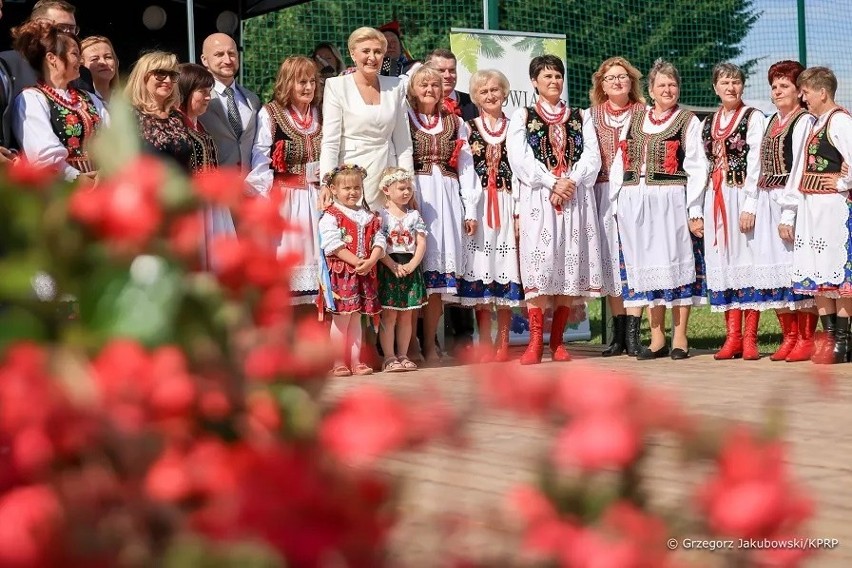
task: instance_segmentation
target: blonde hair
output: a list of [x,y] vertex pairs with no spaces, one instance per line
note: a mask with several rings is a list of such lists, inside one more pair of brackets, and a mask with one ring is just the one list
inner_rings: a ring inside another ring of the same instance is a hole
[[117,87],[119,80],[119,61],[113,45],[109,39],[104,36],[93,35],[95,36],[89,36],[82,40],[80,50],[82,56],[86,49],[100,43],[103,43],[107,45],[112,53],[115,64],[115,73],[109,84],[109,89],[114,89]]
[[493,79],[497,80],[499,86],[503,94],[504,99],[508,97],[510,88],[510,83],[506,76],[501,71],[490,69],[483,69],[475,72],[471,77],[469,87],[469,92],[471,99],[477,107],[481,106],[478,95],[478,91],[489,81]]
[[[131,72],[125,88],[125,95],[136,109],[147,114],[155,113],[161,110],[151,94],[147,88],[147,81],[151,72],[155,70],[173,71],[179,73],[177,56],[172,53],[161,51],[155,51],[144,54],[138,59]],[[165,111],[169,112],[173,109],[178,107],[180,100],[180,95],[177,81],[174,81],[174,88],[165,102]]]
[[[425,65],[418,68],[410,78],[407,89],[407,99],[411,107],[415,112],[419,112],[419,108],[414,88],[418,84],[425,80],[437,80],[440,86],[442,83],[442,77],[440,72],[431,67]],[[437,106],[440,108],[440,101]]]
[[589,93],[590,102],[592,106],[597,106],[606,102],[608,98],[603,89],[603,78],[610,69],[616,66],[620,66],[625,69],[631,81],[631,88],[628,96],[630,101],[634,103],[638,102],[643,104],[646,102],[642,92],[642,86],[641,82],[642,76],[641,72],[623,57],[618,56],[607,59],[603,62],[592,76],[592,87]]
[[[384,190],[389,187],[394,183],[401,182],[406,182],[410,184],[414,187],[414,176],[412,172],[404,168],[394,166],[390,166],[383,169],[379,178],[380,182],[379,188],[384,194]],[[411,197],[408,203],[409,208],[417,210],[418,206],[413,190]],[[391,201],[388,197],[387,202]]]
[[312,77],[316,80],[317,88],[315,89],[314,98],[311,102],[311,106],[317,106],[319,99],[319,79],[317,66],[313,60],[303,56],[292,56],[285,59],[279,67],[273,92],[273,99],[283,108],[287,108],[291,103],[293,99],[293,95],[297,81],[304,76]]
[[372,40],[378,41],[380,43],[383,52],[387,52],[387,40],[383,33],[371,27],[360,27],[351,33],[348,39],[348,44],[347,44],[350,54],[355,50],[356,45],[365,41]]
[[797,80],[797,87],[807,87],[813,89],[825,89],[830,98],[834,99],[838,85],[836,76],[828,67],[810,67],[801,72]]

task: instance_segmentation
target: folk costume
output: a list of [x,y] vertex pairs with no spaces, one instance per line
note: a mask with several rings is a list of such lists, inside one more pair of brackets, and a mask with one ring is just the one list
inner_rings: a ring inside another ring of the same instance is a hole
[[302,260],[298,266],[293,267],[290,278],[291,301],[294,305],[315,303],[320,283],[319,266],[320,251],[316,236],[320,214],[317,209],[318,189],[318,167],[322,135],[321,117],[317,108],[311,107],[309,112],[304,116],[291,107],[284,110],[276,101],[265,104],[258,114],[258,130],[252,153],[252,169],[245,181],[259,194],[265,196],[271,193],[280,193],[283,197],[280,213],[289,226],[300,230],[286,230],[275,244],[279,257],[294,253],[300,254]]
[[468,141],[469,132],[466,125],[457,116],[440,112],[429,118],[409,108],[408,113],[412,140],[416,195],[422,217],[428,228],[426,253],[422,265],[428,295],[441,293],[443,301],[456,301],[457,279],[464,271],[463,238],[463,221],[468,220],[477,220],[477,206],[481,199],[482,190],[473,167],[473,162]]
[[788,300],[786,307],[796,312],[778,312],[778,316],[784,340],[777,351],[770,356],[771,360],[801,361],[810,360],[813,350],[813,337],[817,321],[816,313],[802,310],[814,306],[814,298],[794,292],[792,286],[793,244],[783,241],[778,234],[778,227],[782,222],[782,206],[786,195],[797,195],[807,139],[815,118],[803,109],[796,109],[782,119],[777,112],[769,121],[762,141],[760,158],[761,162],[754,234],[754,240],[758,252],[754,269],[757,275],[772,288],[783,290],[783,297]]
[[[399,278],[384,264],[378,263],[379,298],[382,309],[397,310],[404,311],[418,309],[426,304],[426,287],[420,266],[410,274]],[[410,262],[416,251],[417,235],[428,235],[428,230],[419,212],[415,209],[409,209],[402,218],[398,218],[387,209],[382,209],[380,213],[381,229],[387,244],[386,252],[396,263],[403,264]]]
[[[203,212],[204,240],[201,252],[202,269],[215,271],[217,263],[214,257],[213,243],[216,238],[222,235],[236,238],[236,230],[230,210],[224,207],[216,206],[206,206]],[[194,174],[198,174],[211,171],[218,167],[218,154],[215,142],[199,121],[193,122],[184,114],[184,120],[192,146],[191,170]]]
[[[601,295],[602,277],[596,203],[593,188],[601,163],[597,138],[591,116],[561,102],[554,106],[540,98],[535,106],[517,109],[511,119],[507,141],[509,163],[518,181],[520,226],[520,269],[526,301],[541,296],[595,297]],[[543,313],[540,308],[528,307],[531,341],[521,361],[522,365],[541,361]],[[570,316],[570,306],[558,306],[553,315],[550,344],[554,360],[569,360],[570,356],[562,344],[564,328]],[[549,200],[559,178],[568,178],[576,183],[576,191],[571,199],[556,207]]]
[[[620,109],[613,109],[611,103],[608,101],[590,109],[598,140],[601,157],[601,167],[594,186],[595,197],[598,210],[598,226],[600,234],[602,285],[602,295],[622,297],[622,283],[619,240],[616,219],[611,209],[610,192],[610,173],[622,131],[631,118],[633,113],[644,108],[643,104],[637,102]],[[641,316],[621,315],[613,317],[613,341],[603,355],[617,354],[621,346],[627,346],[628,354],[634,354],[639,345],[639,335],[641,324]]]
[[626,307],[689,306],[707,303],[701,240],[692,235],[688,226],[689,218],[703,218],[702,196],[707,176],[707,166],[700,138],[700,122],[694,114],[675,106],[661,119],[654,118],[650,107],[636,111],[623,132],[610,174],[610,197],[613,215],[617,215],[617,224],[623,259],[622,278],[624,282],[622,296]]
[[352,209],[336,202],[325,210],[318,223],[320,243],[328,265],[331,287],[335,303],[326,307],[329,312],[336,314],[348,314],[357,313],[373,316],[381,313],[381,307],[378,297],[378,286],[377,271],[375,265],[367,275],[358,275],[354,267],[333,254],[344,248],[362,260],[370,257],[373,248],[377,246],[386,251],[386,240],[381,230],[381,222],[378,216],[363,208]]
[[516,192],[513,193],[512,173],[506,149],[506,138],[509,120],[504,117],[497,124],[495,129],[489,128],[482,118],[476,118],[468,123],[470,129],[469,142],[473,160],[473,166],[484,196],[476,209],[477,229],[473,236],[463,235],[465,271],[458,283],[459,303],[469,306],[498,306],[515,307],[519,305],[523,297],[514,229],[516,209]]
[[[793,259],[793,289],[798,292],[835,299],[852,297],[852,202],[849,191],[852,186],[852,173],[843,178],[841,171],[843,164],[852,164],[852,118],[845,109],[835,108],[818,117],[809,134],[803,161],[801,179],[796,197],[790,199],[782,218],[782,223],[790,225],[795,218],[795,237]],[[834,362],[849,361],[849,319],[830,314],[819,317],[830,344],[834,343]]]
[[108,113],[100,100],[70,86],[66,89],[54,89],[43,82],[38,82],[35,86],[24,89],[15,100],[13,125],[14,133],[21,145],[22,152],[29,162],[37,166],[57,168],[68,181],[76,179],[79,175],[96,169],[91,162],[87,147],[93,134],[110,119]]

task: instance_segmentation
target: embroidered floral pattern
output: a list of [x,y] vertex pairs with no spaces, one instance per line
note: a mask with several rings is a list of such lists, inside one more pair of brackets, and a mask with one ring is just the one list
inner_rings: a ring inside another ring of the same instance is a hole
[[[679,110],[664,131],[651,134],[644,132],[643,126],[647,112],[645,108],[634,111],[626,139],[621,142],[622,154],[625,163],[624,172],[624,185],[638,185],[640,177],[639,173],[644,161],[647,185],[685,185],[688,176],[683,168],[686,127],[694,115],[690,111]],[[668,142],[677,142],[679,145],[669,145]]]
[[761,171],[758,186],[767,189],[774,189],[784,187],[788,181],[793,159],[793,142],[791,134],[794,126],[801,116],[807,113],[804,109],[800,109],[788,118],[783,126],[779,128],[780,119],[778,113],[772,116],[761,144]]
[[743,111],[741,118],[728,137],[721,140],[715,140],[712,134],[713,125],[718,119],[718,112],[705,119],[702,131],[702,137],[707,158],[716,168],[722,169],[725,173],[725,181],[728,186],[735,187],[743,187],[747,174],[747,156],[749,149],[746,139],[749,120],[754,108],[748,108]]
[[[567,173],[580,158],[583,150],[582,118],[579,109],[574,108],[570,109],[566,123],[562,124],[547,125],[538,114],[535,107],[527,107],[527,139],[536,159],[544,164],[552,171],[563,161]],[[562,146],[562,156],[556,155],[556,145]]]
[[459,140],[458,134],[459,126],[459,118],[452,114],[441,114],[442,128],[441,132],[434,134],[425,133],[412,118],[411,112],[409,112],[409,119],[413,145],[413,157],[415,173],[425,175],[431,174],[433,165],[437,165],[444,176],[458,179],[458,174],[456,169],[459,151],[464,142]]

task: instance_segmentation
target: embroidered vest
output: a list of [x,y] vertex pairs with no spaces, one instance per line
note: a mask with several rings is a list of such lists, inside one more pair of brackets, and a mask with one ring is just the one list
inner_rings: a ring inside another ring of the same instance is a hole
[[442,123],[442,131],[436,134],[429,134],[420,129],[409,114],[409,119],[413,145],[413,160],[415,174],[431,175],[434,164],[438,166],[444,176],[458,179],[457,168],[451,165],[458,137],[459,119],[455,115],[440,113],[440,119]]
[[[590,109],[590,110],[595,127],[599,144],[601,159],[601,168],[596,179],[596,183],[601,183],[608,182],[610,170],[616,153],[621,132],[621,127],[615,127],[611,126],[607,123],[605,105],[598,105]],[[633,103],[629,108],[628,113],[632,113],[644,107],[641,103]]]
[[39,85],[33,87],[38,90],[47,98],[50,110],[50,122],[54,133],[68,152],[67,163],[78,170],[85,173],[94,170],[85,147],[88,138],[100,127],[100,116],[89,94],[84,91],[76,90],[81,102],[73,106],[50,89],[46,89]]
[[468,124],[471,132],[469,142],[473,158],[474,169],[479,178],[483,188],[487,187],[489,175],[492,168],[495,168],[495,180],[498,191],[505,191],[511,193],[512,189],[511,182],[512,174],[507,155],[505,138],[500,144],[492,145],[487,142],[477,126],[475,120],[470,120]]
[[307,187],[305,176],[307,163],[318,161],[320,152],[322,137],[322,129],[318,120],[319,116],[314,116],[315,128],[312,133],[306,133],[294,125],[292,120],[287,115],[287,111],[281,108],[279,104],[273,101],[264,105],[271,118],[272,141],[270,166],[273,172],[275,183],[289,187]]
[[644,154],[645,163],[645,180],[647,185],[685,185],[687,181],[684,165],[687,125],[694,116],[691,111],[680,110],[663,131],[652,134],[644,133],[643,126],[648,109],[642,108],[633,113],[626,138],[620,143],[624,162],[624,178],[623,185],[639,185]]
[[803,193],[836,193],[836,180],[841,177],[841,168],[844,162],[843,157],[831,141],[828,135],[828,127],[834,114],[841,112],[846,113],[845,109],[837,108],[830,112],[829,116],[824,125],[817,130],[811,132],[805,154],[805,166],[799,190]]
[[788,181],[792,166],[793,158],[793,138],[792,133],[798,120],[808,113],[803,109],[798,109],[783,128],[777,130],[777,126],[780,121],[778,113],[774,115],[770,121],[763,138],[761,146],[761,169],[758,186],[765,189],[775,189],[784,187]]
[[[747,154],[750,146],[746,143],[748,124],[751,115],[755,109],[750,107],[743,111],[738,123],[728,137],[723,140],[725,151],[725,180],[728,186],[735,187],[740,187],[744,185],[747,173]],[[715,164],[720,158],[714,148],[714,141],[712,135],[713,124],[719,111],[717,111],[708,117],[704,122],[702,130],[702,138],[707,159],[711,164]]]
[[[191,163],[191,170],[194,172],[201,172],[210,170],[216,168],[218,164],[218,157],[215,142],[211,136],[202,130],[196,130],[188,124],[187,131],[193,147]],[[199,123],[199,128],[202,128]]]
[[[332,204],[323,212],[334,217],[341,232],[342,239],[347,250],[359,258],[368,258],[372,248],[370,245],[374,237],[381,229],[381,221],[377,214],[373,214],[367,225],[363,228],[343,213],[336,205]],[[327,262],[331,272],[339,274],[344,272],[355,273],[355,267],[347,263],[335,255],[326,255]],[[369,275],[374,275],[376,269],[375,265]]]
[[578,108],[570,108],[566,123],[549,126],[537,112],[536,106],[526,108],[527,112],[526,129],[528,143],[532,149],[536,159],[544,164],[551,171],[558,167],[561,158],[555,155],[554,146],[556,136],[563,136],[565,141],[562,159],[564,160],[567,173],[580,158],[583,150],[582,116]]

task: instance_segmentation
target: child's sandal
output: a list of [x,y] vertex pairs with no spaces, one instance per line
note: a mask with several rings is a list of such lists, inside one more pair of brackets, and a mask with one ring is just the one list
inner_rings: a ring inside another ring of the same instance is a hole
[[331,375],[335,377],[346,377],[352,375],[352,371],[345,365],[338,365],[331,370]]
[[373,374],[373,369],[369,366],[360,362],[358,365],[353,368],[352,373],[357,376],[369,375]]
[[404,367],[400,361],[393,357],[387,357],[383,363],[382,370],[384,372],[401,372],[405,371]]
[[402,366],[404,371],[413,371],[418,369],[418,366],[411,360],[407,357],[401,357],[397,360]]

